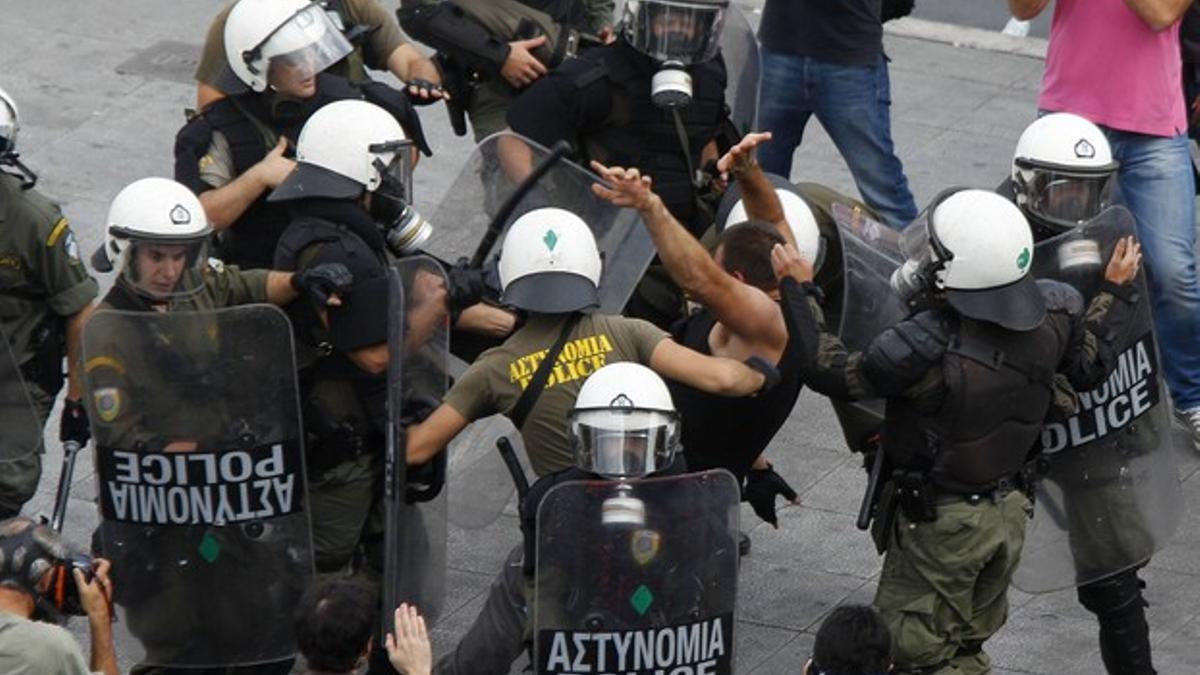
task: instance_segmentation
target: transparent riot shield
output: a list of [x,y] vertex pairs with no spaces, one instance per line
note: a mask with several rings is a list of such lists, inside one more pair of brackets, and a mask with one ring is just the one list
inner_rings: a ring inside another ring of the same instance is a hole
[[0,327],[0,420],[3,424],[3,430],[0,434],[0,475],[4,472],[3,464],[23,459],[41,450],[42,440],[42,425],[26,386],[19,366],[10,348],[9,337]]
[[93,430],[100,516],[99,553],[112,560],[118,639],[123,652],[142,664],[166,667],[222,667],[270,662],[293,657],[296,651],[289,616],[312,578],[313,564],[294,353],[289,321],[275,306],[249,305],[215,311],[174,313],[99,311],[88,322],[84,336],[86,402]]
[[727,675],[733,672],[734,624],[738,571],[738,484],[730,473],[718,471],[628,482],[598,481],[564,483],[549,490],[538,508],[534,610],[535,672],[544,675],[587,672],[639,674],[701,672]]
[[[484,256],[484,266],[493,265],[508,227],[513,221],[531,210],[544,207],[556,207],[575,213],[592,228],[605,263],[600,284],[601,312],[619,313],[654,254],[653,243],[634,210],[615,207],[594,196],[590,187],[600,178],[569,160],[560,160],[529,190],[499,227],[498,234]],[[484,237],[494,216],[534,167],[547,158],[549,151],[534,142],[509,132],[501,132],[483,140],[469,157],[435,213],[436,227],[430,250],[474,251]]]
[[385,498],[386,502],[385,569],[383,600],[384,629],[390,629],[394,609],[403,602],[415,605],[432,625],[440,615],[445,593],[447,523],[446,454],[441,453],[423,467],[408,467],[405,459],[404,428],[423,419],[439,405],[446,391],[449,327],[445,277],[441,266],[432,258],[417,256],[399,260],[389,271],[389,331],[388,406],[390,420],[387,445]]
[[[1077,412],[1068,419],[1048,422],[1041,439],[1043,471],[1036,492],[1034,520],[1030,524],[1014,584],[1027,592],[1045,592],[1087,583],[1141,564],[1167,543],[1179,523],[1183,506],[1171,444],[1169,397],[1163,383],[1151,316],[1151,302],[1142,271],[1135,282],[1138,290],[1134,321],[1116,340],[1117,364],[1099,387],[1077,394]],[[1119,238],[1135,233],[1134,217],[1125,207],[1113,207],[1075,230],[1037,244],[1032,271],[1036,276],[1072,283],[1089,302],[1095,294],[1104,268]]]
[[758,99],[761,76],[761,60],[758,42],[746,16],[738,6],[730,5],[726,12],[725,22],[719,42],[722,56],[726,63],[727,79],[725,99],[730,109],[730,118],[742,134],[757,130]]
[[[862,350],[882,331],[903,319],[909,312],[890,286],[891,273],[904,261],[899,249],[897,232],[874,220],[862,210],[834,202],[831,206],[833,226],[823,225],[821,234],[825,253],[824,260],[815,280],[825,293],[826,325],[838,327],[839,337],[850,350]],[[849,402],[836,400],[832,403],[847,442],[852,449],[861,449],[866,440],[877,432],[882,424],[884,409],[882,400]]]

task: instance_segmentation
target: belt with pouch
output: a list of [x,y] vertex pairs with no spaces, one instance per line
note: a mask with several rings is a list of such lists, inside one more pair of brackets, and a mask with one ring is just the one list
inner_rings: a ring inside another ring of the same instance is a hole
[[996,504],[1000,503],[1010,493],[1020,488],[1016,477],[1006,477],[998,480],[992,488],[966,493],[940,491],[936,501],[937,505],[947,505],[965,502],[971,505],[977,505],[987,501]]

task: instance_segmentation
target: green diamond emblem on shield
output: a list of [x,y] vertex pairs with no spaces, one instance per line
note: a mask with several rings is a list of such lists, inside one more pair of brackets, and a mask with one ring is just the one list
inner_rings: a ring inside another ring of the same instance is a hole
[[199,545],[198,550],[202,558],[207,562],[211,564],[219,557],[221,547],[215,536],[210,532],[206,532]]
[[652,603],[654,598],[652,592],[644,585],[640,585],[630,597],[630,603],[640,616],[644,616]]
[[546,234],[544,235],[543,240],[546,245],[549,251],[553,251],[556,245],[558,238],[556,234],[553,230],[547,230]]

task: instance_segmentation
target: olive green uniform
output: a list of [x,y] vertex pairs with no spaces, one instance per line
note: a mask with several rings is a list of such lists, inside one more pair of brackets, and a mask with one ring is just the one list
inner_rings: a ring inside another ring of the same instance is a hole
[[[44,425],[62,382],[62,360],[65,342],[64,320],[84,309],[98,295],[98,284],[89,275],[78,254],[77,243],[67,220],[56,205],[32,189],[23,190],[19,179],[0,172],[0,334],[5,338],[21,371],[40,423]],[[35,492],[41,473],[41,447],[36,452],[18,461],[0,461],[0,515],[15,515]],[[26,421],[0,419],[0,429]]]
[[[592,373],[607,364],[625,361],[649,364],[652,353],[667,334],[648,322],[618,316],[584,315],[572,330],[558,358],[545,387],[526,419],[522,434],[533,470],[538,477],[575,465],[568,438],[566,421],[584,381]],[[509,414],[543,359],[560,334],[565,317],[553,315],[535,315],[500,346],[484,352],[446,394],[445,402],[470,421],[498,413]]]
[[[370,28],[362,44],[356,47],[355,51],[325,71],[358,82],[368,79],[365,67],[383,71],[387,70],[387,62],[392,53],[407,42],[395,19],[378,0],[346,0],[344,6],[349,19],[355,24]],[[222,77],[227,65],[224,43],[224,29],[228,15],[232,7],[231,3],[215,16],[208,30],[194,77],[199,82],[221,89]]]

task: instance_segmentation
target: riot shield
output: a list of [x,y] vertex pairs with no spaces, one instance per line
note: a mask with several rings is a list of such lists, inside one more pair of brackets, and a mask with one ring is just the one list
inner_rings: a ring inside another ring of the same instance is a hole
[[415,605],[432,625],[441,613],[445,590],[446,544],[446,456],[443,452],[422,467],[407,467],[403,428],[424,418],[439,405],[446,391],[449,318],[446,302],[446,279],[439,263],[426,256],[415,256],[399,260],[389,271],[389,346],[388,391],[389,426],[386,459],[385,573],[383,595],[384,630],[390,630],[394,609],[403,602]]
[[313,564],[294,353],[289,321],[275,306],[249,305],[215,311],[178,313],[97,311],[84,332],[85,398],[93,430],[100,516],[99,553],[112,560],[118,638],[124,651],[143,664],[167,667],[222,667],[270,662],[293,657],[296,649],[288,617],[313,576]]
[[23,459],[41,450],[42,438],[42,425],[26,386],[19,366],[10,348],[10,342],[4,330],[0,327],[0,418],[3,422],[3,431],[0,435],[0,475],[4,472],[4,463]]
[[[1077,396],[1077,412],[1068,419],[1048,422],[1041,439],[1041,475],[1036,493],[1034,518],[1027,532],[1021,562],[1013,581],[1019,589],[1036,593],[1061,589],[1094,581],[1143,563],[1168,542],[1184,510],[1171,445],[1169,398],[1162,380],[1151,314],[1151,302],[1142,271],[1136,281],[1138,292],[1135,316],[1127,331],[1116,337],[1117,362],[1102,384]],[[1072,283],[1090,302],[1118,239],[1136,232],[1133,216],[1125,207],[1113,207],[1076,229],[1036,245],[1033,267],[1034,275]]]
[[[653,243],[634,210],[615,207],[594,196],[590,187],[600,178],[569,160],[560,160],[529,190],[499,227],[500,234],[485,255],[485,261],[494,261],[509,225],[517,218],[534,209],[545,207],[562,208],[579,216],[591,227],[604,260],[604,267],[600,285],[601,313],[619,313],[655,253]],[[494,215],[534,167],[549,155],[549,151],[534,142],[509,132],[501,132],[483,140],[468,159],[435,212],[435,230],[430,250],[471,252],[487,231]]]
[[727,76],[725,99],[730,109],[730,118],[742,134],[757,130],[758,99],[761,76],[761,60],[759,46],[753,30],[742,10],[734,5],[730,5],[726,12],[725,22],[719,42],[721,53],[725,61]]
[[737,592],[739,488],[731,473],[717,471],[627,482],[599,481],[562,483],[547,492],[538,509],[534,608],[535,672],[544,675],[587,672],[637,674],[700,672],[728,675],[733,672],[734,616]]
[[[863,350],[879,333],[903,319],[907,314],[907,308],[890,286],[890,275],[904,261],[899,249],[897,232],[872,219],[862,210],[834,202],[831,206],[832,227],[818,219],[825,250],[824,262],[814,280],[826,294],[825,309],[827,325],[838,327],[839,336],[849,350]],[[836,400],[832,403],[848,445],[853,450],[860,450],[867,439],[881,428],[884,412],[882,400],[850,402]]]

